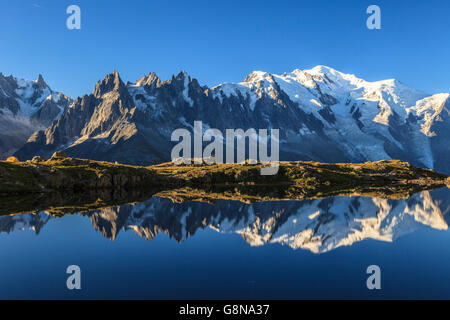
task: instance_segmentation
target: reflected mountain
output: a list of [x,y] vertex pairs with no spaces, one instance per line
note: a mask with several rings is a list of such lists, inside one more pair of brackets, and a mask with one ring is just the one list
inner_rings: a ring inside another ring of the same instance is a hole
[[[250,246],[259,246],[271,243],[286,245],[294,249],[307,249],[314,253],[324,253],[343,246],[348,246],[366,239],[371,239],[390,242],[402,236],[424,227],[442,230],[448,229],[450,204],[450,190],[446,188],[430,191],[423,191],[405,199],[395,199],[358,196],[354,197],[340,196],[318,199],[310,199],[299,201],[275,201],[248,203],[230,200],[218,200],[214,203],[191,201],[178,203],[166,198],[155,196],[146,201],[130,204],[118,205],[86,211],[78,214],[90,219],[95,230],[111,240],[115,240],[121,231],[131,230],[147,240],[153,240],[160,232],[179,242],[195,235],[198,230],[210,228],[222,233],[238,233]],[[13,231],[29,229],[39,233],[49,221],[58,217],[46,211],[35,214],[21,214],[0,217],[0,232],[9,233]]]

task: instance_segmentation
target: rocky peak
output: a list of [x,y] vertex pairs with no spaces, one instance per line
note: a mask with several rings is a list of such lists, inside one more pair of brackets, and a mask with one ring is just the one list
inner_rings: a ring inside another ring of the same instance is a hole
[[0,88],[3,90],[0,90],[0,96],[9,95],[14,95],[14,89],[16,89],[17,88],[17,84],[13,78],[11,77],[13,76],[4,76],[4,75],[0,73]]
[[253,82],[260,81],[264,80],[265,77],[269,75],[271,75],[266,72],[262,71],[254,71],[247,75],[246,77],[243,81],[244,83],[248,83]]
[[109,74],[101,81],[97,82],[97,83],[94,90],[94,95],[99,98],[100,97],[109,92],[114,91],[121,93],[123,93],[126,89],[125,85],[121,79],[118,72],[115,69],[113,73]]
[[185,77],[189,78],[189,76],[187,72],[183,70],[181,71],[180,71],[176,77],[176,79],[181,80],[187,78]]
[[157,87],[159,86],[161,82],[160,78],[155,74],[157,73],[151,72],[153,73],[149,73],[146,77],[145,75],[136,81],[136,85],[141,86],[151,86],[155,84]]
[[49,89],[49,87],[46,83],[42,75],[40,73],[36,82],[36,83],[39,89],[43,90],[45,89]]
[[[171,79],[163,82],[163,83],[170,84],[174,84],[178,87],[177,83],[178,84],[184,84],[187,79],[189,83],[190,76],[189,78],[188,74],[184,71],[182,71],[177,74],[178,75],[172,75]],[[181,88],[182,86],[180,85],[179,87]]]

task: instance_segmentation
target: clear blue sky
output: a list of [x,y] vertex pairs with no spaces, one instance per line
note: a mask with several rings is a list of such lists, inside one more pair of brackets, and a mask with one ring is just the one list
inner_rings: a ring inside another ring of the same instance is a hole
[[[396,78],[408,85],[430,93],[450,92],[450,1],[446,0],[338,0],[271,0],[225,0],[221,1],[207,0],[128,0],[85,0],[81,1],[49,0],[0,0],[0,72],[34,80],[40,72],[52,88],[68,94],[73,97],[91,92],[96,82],[114,69],[118,70],[123,80],[133,81],[149,72],[156,72],[163,80],[184,69],[203,84],[211,86],[219,83],[240,81],[254,69],[275,73],[310,68],[319,64],[331,66],[341,71],[355,74],[368,80]],[[68,30],[66,26],[66,7],[71,4],[80,5],[82,12],[82,30]],[[366,8],[373,3],[379,5],[382,11],[382,30],[368,30],[366,26]]]

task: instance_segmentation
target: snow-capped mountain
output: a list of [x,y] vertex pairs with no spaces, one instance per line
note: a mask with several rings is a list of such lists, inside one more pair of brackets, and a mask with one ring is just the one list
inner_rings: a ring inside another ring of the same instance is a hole
[[23,145],[32,133],[39,129],[44,129],[55,119],[62,115],[65,110],[68,106],[71,100],[66,96],[61,93],[52,91],[46,83],[41,75],[34,81],[21,79],[10,76],[5,76],[0,73],[0,157],[10,155]]
[[[449,221],[450,200],[448,188],[431,191],[425,191],[414,195],[408,199],[388,199],[364,197],[337,197],[297,201],[263,202],[248,204],[236,201],[219,200],[216,204],[197,202],[174,203],[168,199],[154,197],[144,202],[90,211],[82,214],[90,219],[94,228],[108,238],[114,241],[120,232],[130,230],[150,241],[160,233],[164,233],[174,240],[181,242],[194,235],[197,231],[209,228],[224,234],[233,233],[239,234],[250,246],[259,246],[269,244],[287,245],[293,249],[305,249],[315,253],[323,253],[368,239],[391,242],[404,235],[426,227],[438,230],[447,230]],[[36,215],[28,214],[0,217],[0,232],[9,232],[16,230],[32,229],[38,232],[52,216],[42,213]]]
[[212,88],[200,85],[197,80],[182,72],[166,81],[162,81],[153,73],[145,76],[133,83],[123,83],[117,72],[107,75],[104,80],[98,82],[92,94],[77,98],[58,120],[54,122],[45,130],[36,132],[15,155],[22,159],[28,159],[37,154],[47,157],[56,150],[64,149],[67,153],[73,156],[135,164],[151,164],[170,160],[170,152],[173,146],[170,140],[171,133],[178,128],[192,129],[194,120],[202,120],[204,130],[215,127],[223,132],[229,128],[280,129],[280,160],[313,160],[327,162],[351,162],[374,161],[384,159],[400,159],[422,167],[427,167],[450,173],[450,145],[446,142],[450,137],[450,94],[429,95],[411,88],[394,79],[372,82],[323,66],[319,66],[309,70],[297,70],[280,75],[257,71],[250,73],[241,83],[225,83]]

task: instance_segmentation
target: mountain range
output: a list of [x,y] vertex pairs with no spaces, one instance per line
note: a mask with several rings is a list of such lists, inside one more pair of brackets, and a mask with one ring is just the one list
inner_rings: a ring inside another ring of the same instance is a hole
[[[115,241],[121,231],[131,231],[148,240],[153,240],[160,232],[179,242],[182,242],[195,235],[198,231],[208,228],[224,234],[238,234],[253,247],[276,243],[289,246],[293,249],[304,249],[316,253],[324,253],[343,246],[349,246],[367,239],[391,242],[400,237],[425,227],[441,230],[448,230],[450,205],[448,188],[436,190],[418,193],[407,199],[391,199],[364,197],[335,197],[297,201],[272,201],[249,204],[238,201],[229,201],[219,200],[214,204],[191,201],[177,204],[166,198],[153,197],[146,201],[84,212],[79,214],[90,219],[93,227],[105,237]],[[54,216],[44,211],[37,214],[21,214],[0,217],[0,233],[4,232],[8,233],[20,230],[33,230],[38,234]]]
[[[36,155],[48,157],[55,151],[62,150],[73,157],[112,161],[130,164],[146,165],[169,161],[172,147],[171,134],[177,128],[193,129],[193,121],[202,121],[204,130],[215,127],[223,132],[227,129],[280,129],[280,160],[311,160],[325,162],[358,162],[397,159],[422,167],[432,168],[450,174],[450,94],[446,93],[432,95],[413,89],[394,79],[372,82],[321,65],[309,70],[297,70],[279,75],[258,71],[252,72],[241,83],[224,83],[212,88],[201,85],[184,71],[164,82],[153,72],[133,82],[124,83],[116,70],[97,83],[92,93],[72,100],[64,95],[52,92],[40,76],[37,81],[29,82],[11,77],[0,76],[0,124],[8,134],[0,136],[0,155],[13,154],[21,160],[27,160]],[[26,142],[25,138],[34,129]]]
[[0,72],[0,157],[5,157],[12,154],[19,148],[23,146],[32,133],[38,130],[42,130],[49,126],[53,120],[58,119],[72,102],[70,98],[61,93],[53,91],[46,83],[41,74],[36,81],[25,80],[11,76],[5,76]]

